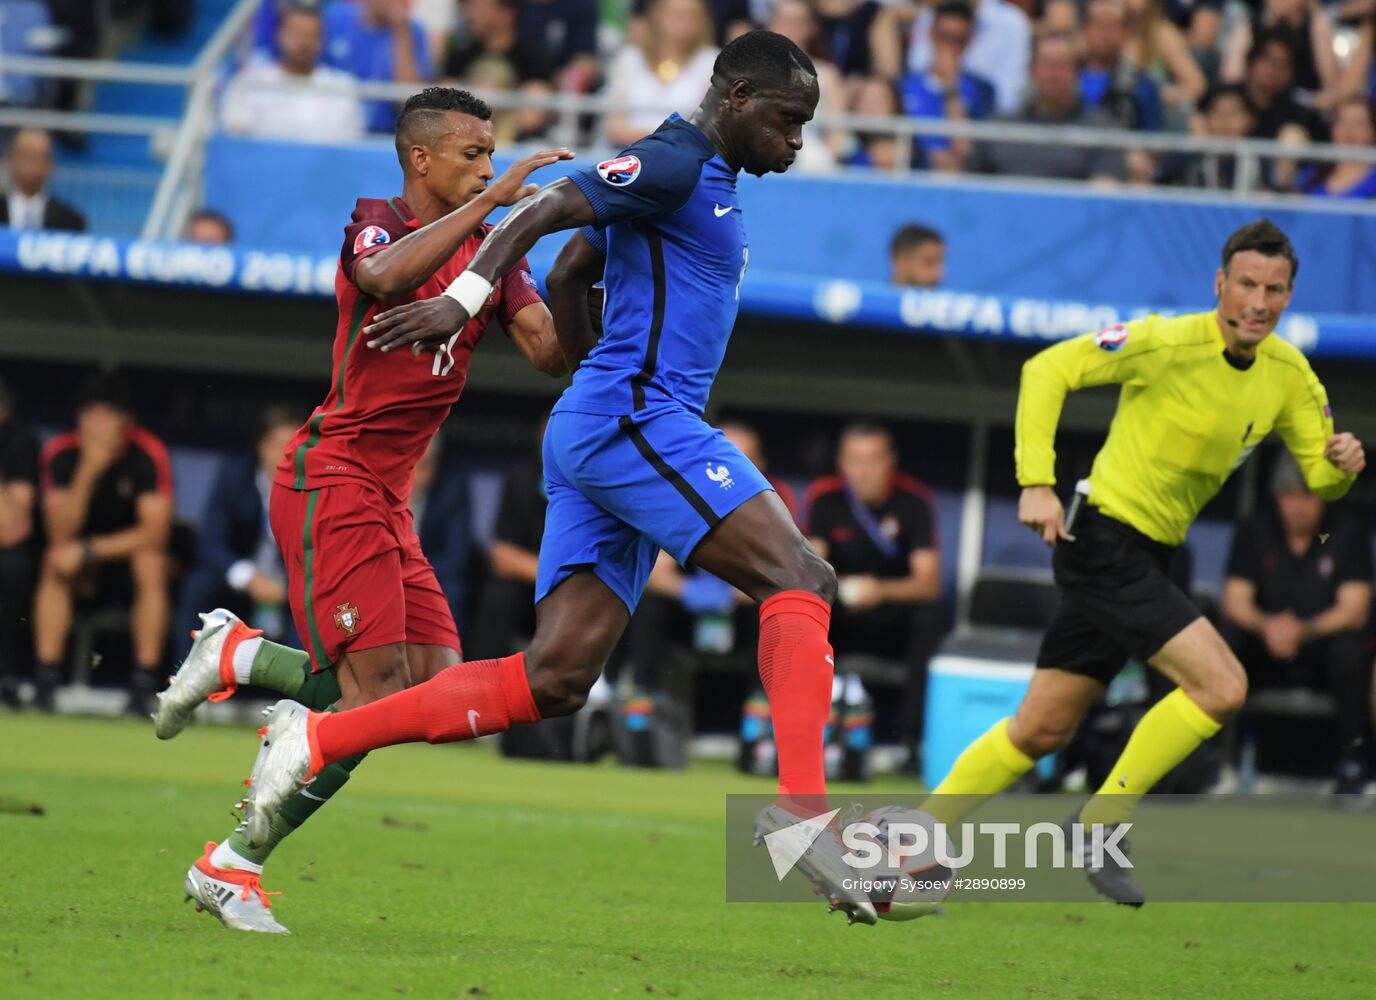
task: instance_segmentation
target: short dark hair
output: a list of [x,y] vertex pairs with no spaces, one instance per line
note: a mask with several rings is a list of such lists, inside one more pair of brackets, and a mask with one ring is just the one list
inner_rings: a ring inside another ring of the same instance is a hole
[[891,241],[890,250],[891,255],[909,252],[929,243],[946,244],[943,235],[935,229],[926,225],[913,223],[901,227],[894,235]]
[[717,56],[713,69],[713,82],[728,87],[736,80],[746,79],[758,89],[781,89],[790,83],[795,72],[800,70],[816,78],[817,71],[810,57],[791,40],[780,34],[759,28],[742,34],[727,44]]
[[431,127],[436,116],[445,112],[458,112],[486,121],[492,120],[492,110],[488,104],[468,91],[449,87],[428,87],[407,99],[398,115],[396,125],[396,149],[404,167],[406,160],[406,152],[422,130]]
[[1267,48],[1272,45],[1279,45],[1285,48],[1294,66],[1297,56],[1295,45],[1290,36],[1277,28],[1261,28],[1254,31],[1253,40],[1246,57],[1246,66],[1249,68],[1264,55]]
[[199,221],[208,221],[219,225],[224,229],[228,243],[234,241],[235,231],[232,223],[223,213],[210,209],[201,208],[194,211],[187,220],[187,228]]
[[1215,104],[1222,98],[1231,97],[1240,101],[1251,115],[1255,116],[1255,108],[1247,93],[1246,88],[1241,84],[1213,84],[1199,100],[1197,108],[1200,112],[1206,113],[1213,110]]
[[857,420],[846,425],[840,434],[839,443],[844,443],[847,439],[857,437],[882,437],[890,451],[896,451],[893,436],[887,427],[874,421],[866,420]]
[[78,413],[94,405],[104,405],[126,414],[133,414],[132,397],[128,383],[120,373],[113,371],[98,371],[89,375],[82,384],[77,396],[75,409]]
[[1298,257],[1288,236],[1277,226],[1268,219],[1262,218],[1240,228],[1230,235],[1222,250],[1222,267],[1226,271],[1233,256],[1238,253],[1251,251],[1270,257],[1282,257],[1290,263],[1292,284],[1297,275],[1299,267]]
[[944,16],[951,16],[959,18],[972,25],[974,21],[974,14],[969,4],[963,0],[942,0],[935,8],[933,16],[934,21]]

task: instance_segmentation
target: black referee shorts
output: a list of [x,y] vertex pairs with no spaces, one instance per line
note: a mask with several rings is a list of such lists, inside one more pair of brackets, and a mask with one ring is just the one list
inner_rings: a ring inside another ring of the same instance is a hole
[[1084,502],[1068,530],[1076,541],[1059,540],[1053,555],[1053,573],[1061,595],[1061,604],[1042,641],[1037,660],[1037,668],[1057,668],[1091,677],[1107,685],[1130,658],[1145,663],[1159,648],[1202,615],[1192,601],[1168,578],[1168,567],[1176,548],[1157,542]]

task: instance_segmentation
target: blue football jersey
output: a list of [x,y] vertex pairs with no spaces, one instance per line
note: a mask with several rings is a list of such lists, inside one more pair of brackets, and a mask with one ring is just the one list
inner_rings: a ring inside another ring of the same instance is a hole
[[748,246],[736,190],[736,176],[698,127],[674,114],[653,133],[610,160],[569,175],[594,208],[596,230],[584,233],[606,252],[603,334],[554,409],[608,415],[632,414],[655,406],[678,404],[700,415],[721,362],[738,312],[740,287],[748,262]]

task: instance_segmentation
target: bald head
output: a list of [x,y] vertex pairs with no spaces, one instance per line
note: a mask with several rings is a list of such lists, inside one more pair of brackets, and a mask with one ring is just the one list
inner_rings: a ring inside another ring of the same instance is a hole
[[53,172],[53,147],[51,138],[48,133],[40,129],[24,128],[16,132],[12,141],[7,159],[7,167],[13,186],[27,198],[42,192]]

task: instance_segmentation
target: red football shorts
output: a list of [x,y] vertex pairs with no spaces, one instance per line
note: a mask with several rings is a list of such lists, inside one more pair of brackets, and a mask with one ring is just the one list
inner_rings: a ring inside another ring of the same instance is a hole
[[312,490],[296,490],[276,484],[272,485],[269,513],[270,526],[283,555],[288,575],[288,598],[295,623],[316,671],[331,667],[346,650],[371,648],[397,643],[440,645],[460,650],[460,641],[450,608],[418,540],[409,508],[396,509],[378,492],[361,483],[332,485]]

